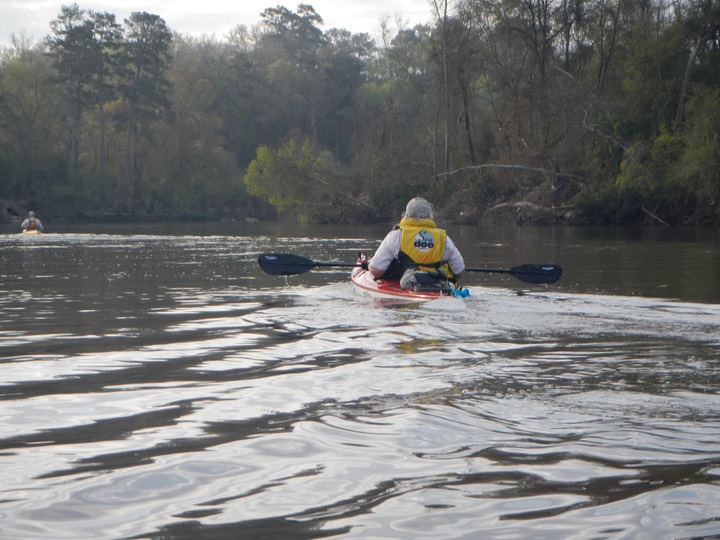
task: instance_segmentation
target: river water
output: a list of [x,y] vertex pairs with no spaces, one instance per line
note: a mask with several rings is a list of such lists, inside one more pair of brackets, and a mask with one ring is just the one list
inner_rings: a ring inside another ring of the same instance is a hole
[[377,539],[604,539],[719,538],[720,530],[720,244],[717,231],[456,227],[449,230],[471,267],[505,268],[526,262],[561,264],[566,275],[554,286],[526,285],[505,275],[470,273],[465,282],[472,296],[413,305],[386,305],[354,294],[345,268],[322,267],[292,278],[263,275],[255,259],[262,252],[294,252],[321,261],[354,262],[356,251],[376,249],[385,227],[346,228],[271,224],[59,226],[54,234],[21,237],[5,226],[0,237],[0,539],[289,539],[338,538]]

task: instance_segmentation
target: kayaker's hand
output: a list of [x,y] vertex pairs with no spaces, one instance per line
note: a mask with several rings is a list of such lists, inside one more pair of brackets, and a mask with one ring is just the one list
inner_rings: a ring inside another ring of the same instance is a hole
[[369,258],[366,253],[362,252],[361,252],[359,253],[358,254],[358,261],[360,265],[360,266],[363,270],[368,271],[369,259]]

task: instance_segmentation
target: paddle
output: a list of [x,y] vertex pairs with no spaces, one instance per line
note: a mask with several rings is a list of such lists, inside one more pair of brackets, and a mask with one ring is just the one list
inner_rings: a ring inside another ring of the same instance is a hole
[[507,269],[466,268],[465,271],[470,272],[479,272],[494,273],[509,274],[521,281],[533,284],[551,284],[557,282],[562,275],[563,271],[561,266],[550,264],[523,264]]
[[17,217],[19,217],[19,215],[17,211],[13,208],[12,207],[8,207],[6,208],[9,213]]
[[[263,271],[272,275],[297,275],[305,273],[316,267],[360,267],[360,264],[353,263],[319,262],[294,254],[261,254],[258,258],[258,263]],[[548,264],[541,265],[531,264],[524,264],[508,269],[466,268],[468,272],[498,273],[509,274],[521,281],[534,284],[551,284],[559,280],[563,271],[560,266]]]
[[305,273],[315,267],[323,266],[336,267],[360,267],[360,264],[348,263],[322,262],[314,261],[304,257],[292,254],[261,254],[258,258],[258,262],[262,270],[267,273],[273,275],[296,275]]

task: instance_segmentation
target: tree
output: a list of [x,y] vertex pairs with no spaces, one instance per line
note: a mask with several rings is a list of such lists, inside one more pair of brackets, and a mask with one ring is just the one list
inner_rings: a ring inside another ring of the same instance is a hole
[[60,183],[68,177],[61,149],[62,131],[59,127],[59,106],[56,95],[55,73],[41,46],[35,46],[27,39],[13,38],[11,47],[3,51],[0,57],[0,159],[3,163],[3,195],[15,197],[31,197],[38,193],[50,191],[54,182]]
[[168,73],[168,78],[171,83],[169,94],[173,115],[164,116],[155,123],[154,152],[146,160],[146,168],[153,183],[145,190],[152,195],[143,207],[145,211],[174,215],[205,215],[209,213],[218,214],[235,203],[234,191],[242,175],[232,154],[225,146],[225,140],[222,135],[222,119],[214,109],[217,97],[215,89],[209,77],[213,70],[209,66],[215,62],[220,52],[214,44],[205,40],[201,42],[188,38],[179,37],[174,40],[173,67]]
[[695,3],[690,3],[690,7],[686,25],[688,30],[687,35],[695,38],[694,42],[691,42],[691,52],[688,58],[678,99],[675,122],[681,124],[684,118],[684,105],[688,95],[692,74],[701,60],[700,56],[716,48],[720,39],[720,2],[709,0],[700,0]]
[[99,129],[99,136],[97,141],[96,164],[101,177],[105,175],[105,166],[107,159],[106,136],[106,116],[105,111],[106,103],[114,99],[117,95],[116,80],[118,69],[117,54],[121,45],[122,29],[115,19],[115,15],[107,12],[101,13],[89,11],[90,19],[86,22],[91,26],[93,37],[93,58],[91,75],[92,79],[93,102],[96,109]]
[[451,122],[450,118],[451,104],[448,60],[449,24],[449,0],[432,0],[436,18],[436,25],[439,26],[440,40],[440,63],[442,76],[441,95],[444,95],[443,104],[443,143],[444,151],[443,168],[441,172],[445,173],[450,170],[450,148],[449,133]]
[[326,191],[325,187],[326,182],[321,178],[326,175],[332,158],[327,151],[315,154],[308,138],[300,143],[292,139],[276,151],[265,145],[258,147],[256,158],[250,164],[243,180],[251,194],[264,196],[280,211],[291,209],[301,209],[316,202]]
[[169,105],[167,94],[169,85],[166,75],[171,59],[169,51],[172,35],[162,17],[144,12],[133,12],[125,22],[125,31],[123,45],[120,51],[119,60],[121,77],[120,92],[127,104],[125,151],[123,171],[123,187],[127,201],[132,208],[136,193],[137,176],[140,171],[138,140],[140,135],[149,138],[152,133],[152,119]]
[[[428,24],[392,29],[385,21],[380,48],[366,35],[335,28],[323,32],[321,16],[309,5],[267,8],[259,25],[236,28],[226,39],[173,37],[160,16],[136,12],[120,26],[112,15],[63,5],[42,48],[16,42],[12,50],[0,50],[0,172],[3,192],[28,197],[40,192],[69,209],[69,200],[93,209],[152,213],[165,216],[231,215],[238,207],[254,211],[257,200],[314,221],[340,221],[369,213],[360,201],[374,206],[383,217],[395,216],[408,197],[424,194],[470,223],[492,206],[526,204],[565,207],[573,204],[584,219],[606,223],[718,223],[717,93],[720,83],[720,3],[710,0],[432,0],[436,12]],[[243,182],[239,172],[251,163]],[[582,189],[585,199],[572,199]]]
[[682,135],[684,152],[668,172],[668,178],[675,187],[680,186],[685,199],[693,203],[683,211],[686,224],[717,224],[720,219],[720,89],[701,86],[697,86],[687,104],[687,112],[686,125]]
[[90,104],[90,88],[96,52],[91,25],[85,20],[86,12],[76,4],[62,6],[59,16],[49,24],[55,36],[47,38],[49,54],[58,73],[58,77],[63,89],[63,96],[69,107],[67,130],[68,138],[68,153],[69,175],[72,179],[76,175],[78,168],[81,115]]
[[121,30],[113,14],[81,10],[76,3],[69,6],[62,6],[60,15],[50,23],[54,35],[47,39],[49,54],[58,73],[58,77],[64,90],[63,96],[69,107],[68,137],[69,173],[70,178],[76,178],[79,172],[80,138],[83,112],[94,107],[97,116],[99,134],[97,144],[95,165],[99,168],[100,175],[104,174],[106,156],[105,139],[106,128],[105,111],[105,103],[114,97],[114,77],[116,70],[116,53],[120,44]]
[[370,206],[353,196],[349,179],[342,179],[338,167],[329,151],[325,150],[315,151],[307,137],[302,142],[292,139],[276,150],[264,145],[258,148],[256,158],[250,164],[244,177],[244,182],[251,194],[264,197],[281,212],[296,212],[301,218],[327,222],[345,222],[356,208]]
[[263,24],[268,31],[261,39],[259,45],[262,54],[267,54],[266,81],[269,86],[269,96],[272,100],[265,109],[270,118],[275,118],[283,125],[296,125],[302,119],[301,129],[308,134],[311,144],[318,145],[318,108],[322,100],[323,79],[320,72],[319,61],[320,49],[324,43],[323,32],[316,26],[322,23],[322,19],[310,5],[299,4],[297,14],[283,7],[269,8],[262,12]]
[[[374,115],[365,117],[375,121],[378,125],[374,126],[372,143],[378,153],[399,156],[401,160],[414,161],[421,158],[427,165],[429,156],[433,156],[434,134],[433,112],[435,109],[432,92],[433,84],[433,73],[431,61],[431,27],[424,25],[418,25],[412,29],[399,31],[382,51],[371,76],[371,84],[382,100],[382,110]],[[437,170],[433,159],[430,165],[431,171]]]
[[227,148],[234,154],[237,161],[244,166],[254,158],[259,141],[269,142],[266,131],[272,126],[265,126],[261,120],[264,115],[263,106],[267,98],[263,91],[266,87],[263,83],[261,68],[255,60],[246,42],[233,41],[229,46],[222,47],[215,62],[207,64],[210,66],[207,76],[211,82],[216,93],[213,109],[222,120],[222,133],[225,139]]

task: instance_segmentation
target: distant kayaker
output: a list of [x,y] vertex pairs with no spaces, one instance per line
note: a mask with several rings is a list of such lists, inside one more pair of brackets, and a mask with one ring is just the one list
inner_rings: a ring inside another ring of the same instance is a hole
[[44,233],[44,228],[39,218],[36,217],[34,212],[30,211],[27,218],[22,222],[21,227],[23,231],[33,230],[37,230]]
[[403,288],[412,288],[415,284],[413,280],[416,271],[442,272],[450,281],[456,282],[462,277],[465,267],[463,257],[444,229],[438,228],[434,219],[432,206],[425,198],[417,197],[408,202],[401,221],[385,237],[371,260],[361,264],[376,278],[399,279]]

